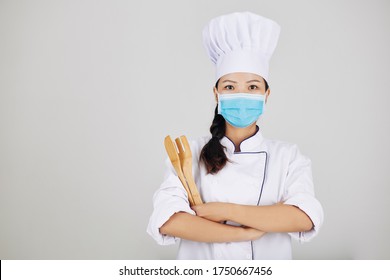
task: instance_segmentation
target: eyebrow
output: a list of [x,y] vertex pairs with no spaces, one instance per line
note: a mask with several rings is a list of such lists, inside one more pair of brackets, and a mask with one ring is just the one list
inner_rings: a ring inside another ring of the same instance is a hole
[[229,80],[225,80],[221,82],[224,83],[229,82],[234,83],[238,83],[235,81]]
[[[228,83],[226,82],[234,83],[238,83],[236,81],[230,80],[225,80],[221,82],[224,83]],[[256,82],[261,83],[261,81],[259,80],[254,79],[254,80],[247,81],[246,83]]]

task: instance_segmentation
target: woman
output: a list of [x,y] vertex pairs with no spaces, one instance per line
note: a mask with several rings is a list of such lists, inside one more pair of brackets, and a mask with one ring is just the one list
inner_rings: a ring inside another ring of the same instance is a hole
[[214,92],[217,103],[214,119],[210,129],[212,135],[191,142],[195,180],[204,203],[190,208],[187,195],[169,162],[166,178],[154,196],[154,210],[149,222],[147,231],[161,245],[171,244],[180,239],[178,259],[291,259],[291,236],[303,242],[309,240],[316,235],[323,221],[323,210],[314,195],[310,160],[299,153],[297,146],[285,142],[268,140],[263,137],[256,122],[261,115],[270,93],[268,85],[268,64],[279,37],[280,27],[273,21],[250,12],[230,14],[218,17],[210,21],[203,31],[204,44],[210,58],[216,64],[216,82]]

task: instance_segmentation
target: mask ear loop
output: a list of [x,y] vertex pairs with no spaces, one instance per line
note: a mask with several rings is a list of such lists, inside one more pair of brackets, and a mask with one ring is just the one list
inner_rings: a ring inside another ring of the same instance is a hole
[[266,105],[266,95],[263,95],[264,97],[262,104],[262,112],[259,118],[260,119],[263,114],[264,114]]
[[221,109],[220,98],[220,94],[217,90],[216,93],[216,100],[217,98],[216,102],[217,100],[218,112],[216,113],[221,114]]

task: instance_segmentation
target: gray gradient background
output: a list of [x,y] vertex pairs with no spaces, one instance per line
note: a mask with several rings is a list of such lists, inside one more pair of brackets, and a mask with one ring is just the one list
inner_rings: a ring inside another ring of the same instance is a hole
[[281,25],[280,41],[271,62],[270,81],[272,90],[262,128],[265,137],[297,143],[303,153],[312,159],[316,193],[324,208],[325,222],[319,235],[310,243],[293,245],[294,259],[390,259],[389,157],[390,153],[390,78],[390,1],[371,1],[209,1],[10,1],[0,0],[0,259],[173,259],[176,255],[177,246],[160,247],[146,233],[147,222],[152,210],[152,195],[162,181],[164,155],[163,138],[168,134],[175,136],[185,134],[190,138],[207,135],[215,104],[212,93],[214,70],[202,46],[201,30],[210,18],[226,13],[248,10],[273,19]]

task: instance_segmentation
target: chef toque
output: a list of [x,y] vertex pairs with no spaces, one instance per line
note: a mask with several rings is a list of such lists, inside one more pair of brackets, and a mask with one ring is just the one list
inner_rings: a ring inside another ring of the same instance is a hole
[[277,44],[280,31],[280,26],[275,22],[269,19],[250,12],[238,12],[217,17],[210,20],[203,30],[203,43],[210,59],[216,66],[216,81],[221,77],[226,74],[237,72],[248,72],[260,75],[268,82],[269,61]]

